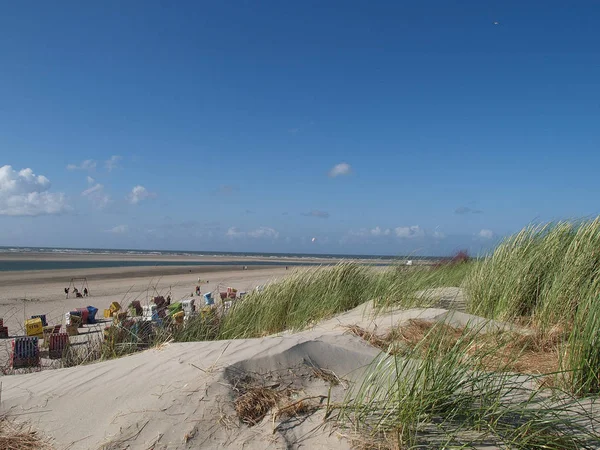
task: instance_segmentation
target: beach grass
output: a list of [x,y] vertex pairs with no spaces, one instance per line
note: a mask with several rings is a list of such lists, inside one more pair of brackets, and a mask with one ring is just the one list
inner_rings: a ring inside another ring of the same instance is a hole
[[369,268],[351,262],[343,262],[334,266],[299,269],[289,276],[280,281],[268,284],[263,290],[250,293],[243,301],[237,301],[222,321],[219,337],[223,339],[258,337],[276,333],[286,330],[296,330],[304,328],[317,321],[351,309],[366,301],[369,295],[369,290],[375,287],[376,281]]
[[298,269],[286,278],[266,285],[262,290],[249,293],[242,301],[238,300],[218,324],[214,323],[207,325],[200,319],[189,323],[186,331],[176,336],[176,340],[197,340],[201,338],[231,339],[260,337],[288,330],[295,331],[305,328],[319,321],[352,309],[368,301],[373,301],[375,306],[382,309],[392,306],[411,307],[433,301],[424,299],[423,291],[448,286],[459,286],[466,275],[470,264],[445,264],[434,267],[419,267],[395,266],[385,269],[348,262],[342,262],[332,266]]
[[466,280],[471,312],[483,316],[505,320],[532,321],[536,326],[546,329],[556,325],[573,323],[579,305],[588,298],[600,296],[600,286],[597,282],[600,266],[600,219],[586,222],[563,222],[528,227],[503,241],[489,256],[480,260],[469,273]]
[[382,309],[390,307],[401,307],[405,308],[433,306],[437,301],[436,295],[428,295],[439,288],[460,287],[468,273],[474,263],[470,261],[462,261],[454,263],[450,261],[432,266],[416,266],[412,267],[402,266],[393,266],[377,275],[371,299],[375,300],[375,305]]
[[469,312],[486,317],[525,324],[547,334],[555,333],[559,329],[566,337],[560,345],[561,367],[567,375],[560,380],[572,391],[580,395],[600,392],[600,259],[600,218],[587,221],[561,222],[527,227],[520,232],[504,240],[489,256],[478,261],[469,272],[465,280]]
[[540,389],[539,377],[531,375],[518,375],[501,364],[494,370],[489,370],[489,360],[495,356],[497,349],[478,345],[482,329],[466,327],[457,334],[457,330],[441,324],[429,328],[421,340],[397,353],[394,342],[367,368],[364,380],[349,391],[336,419],[349,433],[369,448],[472,448],[477,445],[527,449],[571,449],[598,448],[600,437],[593,429],[599,425],[598,418],[573,394],[557,389]]

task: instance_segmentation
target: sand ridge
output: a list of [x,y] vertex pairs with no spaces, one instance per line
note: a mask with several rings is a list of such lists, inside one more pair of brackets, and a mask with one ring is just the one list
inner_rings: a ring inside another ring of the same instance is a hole
[[[431,320],[448,320],[449,311],[441,309],[394,310],[377,316],[370,302],[300,333],[285,332],[275,336],[256,339],[171,344],[123,358],[90,365],[22,375],[3,377],[2,411],[21,421],[28,421],[36,428],[52,438],[56,447],[75,449],[104,448],[161,449],[212,448],[280,449],[286,448],[343,449],[350,448],[350,444],[339,430],[334,430],[324,421],[325,413],[324,403],[329,396],[332,402],[342,402],[347,384],[331,387],[326,381],[310,375],[310,369],[316,367],[329,370],[348,383],[359,379],[370,362],[379,354],[379,350],[347,331],[345,326],[354,325],[382,330],[416,318]],[[251,427],[241,423],[234,410],[235,384],[240,375],[264,382],[288,383],[298,388],[297,399],[310,398],[318,408],[301,417],[285,418],[271,412],[255,426]],[[456,320],[464,324],[474,317],[462,313]]]

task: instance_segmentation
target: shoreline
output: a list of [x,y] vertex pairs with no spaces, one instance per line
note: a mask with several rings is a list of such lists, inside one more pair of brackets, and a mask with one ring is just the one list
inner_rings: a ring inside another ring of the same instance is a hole
[[[33,270],[11,271],[0,272],[0,288],[12,286],[22,286],[29,282],[34,285],[42,283],[58,283],[62,282],[68,284],[72,278],[87,278],[94,281],[102,281],[128,279],[184,275],[188,276],[214,273],[242,271],[242,265],[206,265],[194,266],[187,265],[183,266],[146,266],[124,267],[108,267],[73,269]],[[271,269],[284,269],[280,266],[266,265],[252,265],[242,272],[252,272]],[[304,266],[293,266],[295,268]]]
[[[254,270],[261,268],[305,267],[322,265],[327,266],[346,261],[362,265],[377,266],[387,266],[403,264],[403,260],[383,259],[362,259],[350,258],[346,259],[324,258],[282,257],[236,256],[220,255],[215,256],[167,255],[149,254],[145,255],[115,254],[53,254],[32,252],[30,253],[0,254],[0,287],[6,285],[6,280],[12,278],[23,278],[16,275],[45,278],[64,277],[70,273],[72,277],[89,276],[82,273],[97,274],[101,279],[112,278],[109,273],[118,272],[120,277],[129,276],[135,277],[142,273],[162,272],[166,274],[180,274],[188,272],[203,272],[235,270],[241,269]],[[435,263],[433,260],[415,260],[414,265],[425,265]]]
[[205,262],[220,261],[237,262],[252,261],[275,262],[311,262],[336,263],[340,261],[345,261],[389,263],[399,262],[404,260],[391,257],[385,258],[332,257],[314,256],[263,256],[249,255],[245,256],[233,255],[188,255],[154,254],[104,253],[52,253],[42,252],[4,253],[0,252],[0,261],[152,261],[175,262]]

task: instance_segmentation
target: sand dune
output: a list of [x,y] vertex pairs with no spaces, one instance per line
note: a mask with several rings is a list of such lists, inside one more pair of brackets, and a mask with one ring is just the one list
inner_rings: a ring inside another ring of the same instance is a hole
[[[301,447],[315,449],[350,448],[350,443],[339,432],[330,428],[324,421],[325,409],[308,409],[306,413],[291,417],[271,411],[256,425],[251,427],[240,422],[234,407],[234,399],[240,394],[239,385],[288,386],[295,392],[291,400],[309,398],[306,402],[314,406],[324,406],[329,394],[329,383],[315,375],[314,367],[329,370],[342,380],[352,381],[360,378],[363,370],[380,351],[346,331],[344,326],[357,324],[363,327],[382,330],[412,318],[447,321],[451,315],[454,321],[466,323],[473,317],[459,312],[457,317],[442,309],[416,309],[405,311],[391,311],[374,319],[372,306],[368,303],[301,333],[287,333],[259,339],[173,344],[116,360],[85,366],[21,375],[3,377],[2,410],[19,421],[26,421],[52,439],[56,447],[74,449],[107,448],[157,449],[214,448],[276,449]],[[330,402],[342,401],[347,383],[332,386]]]

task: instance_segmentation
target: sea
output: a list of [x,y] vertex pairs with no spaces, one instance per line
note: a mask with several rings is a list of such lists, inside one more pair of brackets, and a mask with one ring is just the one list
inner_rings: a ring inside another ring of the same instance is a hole
[[[321,265],[323,259],[329,260],[333,263],[340,260],[358,259],[367,260],[375,265],[387,264],[391,260],[427,260],[441,259],[432,257],[402,256],[319,254],[289,253],[273,253],[198,251],[111,249],[75,248],[23,247],[0,247],[0,272],[7,271],[104,268],[115,267],[166,266],[200,266],[204,265],[219,266],[244,265],[248,266],[257,265],[286,266],[309,265]],[[205,262],[201,261],[168,261],[161,259],[169,256],[208,257],[217,257],[218,259]],[[42,260],[36,259],[33,254],[43,254],[66,255],[59,260]],[[121,255],[138,256],[146,256],[145,260],[123,260]],[[115,259],[94,260],[93,255],[114,255]],[[15,260],[2,257],[9,254],[20,254],[24,256]],[[230,258],[249,258],[241,262]],[[69,260],[68,255],[77,256],[77,259]],[[90,261],[81,257],[89,254]],[[32,254],[31,259],[27,258],[26,254]],[[158,258],[153,261],[152,256]],[[260,261],[254,260],[261,257]]]

